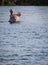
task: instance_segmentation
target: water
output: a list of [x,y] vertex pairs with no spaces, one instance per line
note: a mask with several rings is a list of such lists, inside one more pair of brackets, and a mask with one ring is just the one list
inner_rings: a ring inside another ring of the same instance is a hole
[[[0,5],[0,65],[48,65],[48,6],[38,6],[40,7],[36,6],[17,6],[7,7],[9,6],[1,7]],[[22,15],[20,19],[20,23],[12,24],[11,24],[8,22],[10,13],[9,12],[10,7],[11,8],[15,11],[13,12],[18,12],[19,10],[22,14]]]

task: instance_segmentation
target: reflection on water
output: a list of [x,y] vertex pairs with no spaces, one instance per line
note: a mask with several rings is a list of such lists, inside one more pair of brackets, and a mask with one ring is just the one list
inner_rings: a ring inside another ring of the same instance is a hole
[[[33,6],[27,6],[29,7],[25,6],[27,7],[22,6],[18,7],[19,6],[13,7],[14,6],[10,7],[0,7],[0,65],[48,65],[48,10],[47,7],[48,9],[47,5],[46,7],[39,6],[41,7]],[[9,18],[9,9],[11,8],[15,10],[13,11],[17,11],[15,12],[20,11],[22,12],[22,15],[20,19],[22,21],[18,24],[19,23],[15,24],[11,24],[8,22]]]

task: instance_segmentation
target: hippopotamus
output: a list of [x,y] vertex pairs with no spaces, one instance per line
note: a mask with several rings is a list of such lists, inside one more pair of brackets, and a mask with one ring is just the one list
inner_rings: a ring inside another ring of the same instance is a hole
[[12,9],[10,9],[10,17],[9,22],[12,23],[16,23],[20,22],[20,19],[21,13],[19,12],[16,14],[15,15]]

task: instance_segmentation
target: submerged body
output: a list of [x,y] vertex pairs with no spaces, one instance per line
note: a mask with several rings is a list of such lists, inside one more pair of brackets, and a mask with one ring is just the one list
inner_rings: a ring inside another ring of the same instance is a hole
[[20,19],[21,13],[19,12],[16,14],[15,15],[11,9],[10,14],[11,12],[9,22],[12,23],[16,23],[20,22]]

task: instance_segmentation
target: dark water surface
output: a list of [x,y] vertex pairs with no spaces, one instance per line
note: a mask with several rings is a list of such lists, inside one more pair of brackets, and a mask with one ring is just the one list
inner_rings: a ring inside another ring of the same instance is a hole
[[[48,65],[48,6],[38,6],[40,7],[36,6],[14,6],[10,7],[6,6],[7,7],[1,7],[0,5],[0,65]],[[11,8],[16,12],[20,11],[22,14],[21,18],[20,19],[21,22],[16,24],[11,24],[8,22],[10,13],[9,14],[9,9]]]

